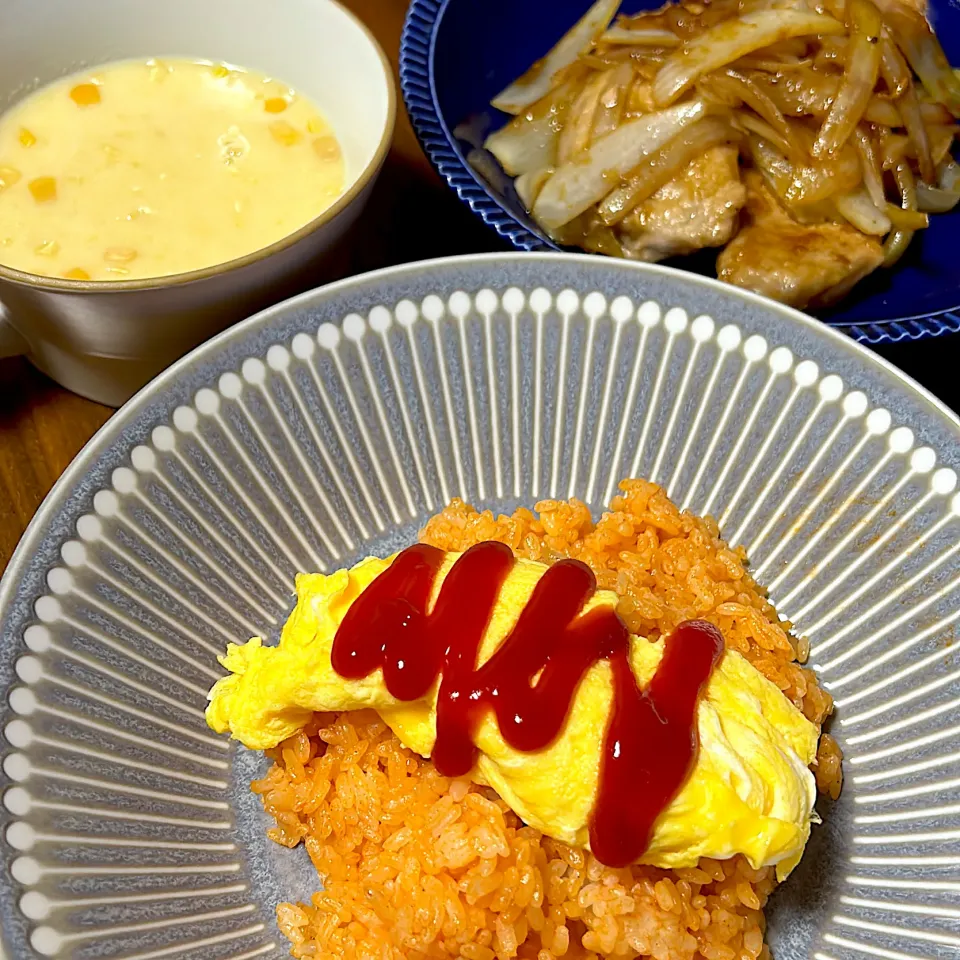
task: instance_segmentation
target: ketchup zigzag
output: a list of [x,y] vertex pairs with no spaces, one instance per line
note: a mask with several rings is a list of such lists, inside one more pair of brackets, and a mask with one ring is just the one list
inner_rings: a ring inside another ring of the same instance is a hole
[[501,588],[516,561],[510,548],[498,542],[482,542],[467,550],[448,572],[432,610],[426,610],[445,552],[421,543],[404,550],[353,602],[336,632],[331,657],[334,670],[346,679],[362,679],[381,667],[386,688],[396,699],[410,702],[426,695],[440,676],[433,762],[441,774],[455,778],[470,773],[476,761],[475,730],[485,711],[494,711],[502,738],[518,752],[543,750],[560,734],[581,679],[594,663],[606,659],[612,667],[614,699],[603,746],[598,794],[590,823],[590,847],[601,862],[612,867],[626,866],[644,855],[656,818],[679,791],[693,767],[698,749],[696,714],[700,693],[725,650],[720,630],[705,621],[685,621],[666,639],[663,657],[648,687],[640,690],[629,663],[630,633],[611,607],[579,613],[596,590],[595,574],[581,561],[562,559],[543,574],[508,637],[484,664],[477,666],[478,652]]

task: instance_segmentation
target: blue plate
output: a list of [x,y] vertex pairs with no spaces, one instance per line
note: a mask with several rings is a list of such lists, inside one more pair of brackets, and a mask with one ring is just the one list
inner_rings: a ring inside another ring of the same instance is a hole
[[[403,95],[415,129],[432,163],[461,199],[490,226],[519,249],[528,251],[558,249],[527,217],[509,179],[488,153],[482,176],[466,161],[467,154],[480,145],[488,132],[501,126],[508,117],[488,106],[491,99],[551,47],[588,7],[588,0],[484,0],[412,0],[401,41],[400,70]],[[914,340],[960,331],[960,284],[956,247],[960,233],[960,210],[931,218],[931,227],[919,234],[895,270],[876,272],[837,308],[823,314],[822,319],[866,343]],[[930,0],[931,17],[951,63],[960,64],[960,7],[950,0]],[[714,253],[674,260],[675,265],[713,276]],[[622,6],[625,13],[660,6],[660,0],[629,0]]]

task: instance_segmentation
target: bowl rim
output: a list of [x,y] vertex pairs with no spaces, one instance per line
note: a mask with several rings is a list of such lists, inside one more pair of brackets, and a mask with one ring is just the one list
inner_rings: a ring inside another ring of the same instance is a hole
[[339,0],[322,0],[340,11],[367,42],[380,61],[387,99],[385,121],[376,147],[367,163],[333,204],[293,232],[266,246],[230,260],[193,270],[167,275],[126,280],[76,280],[59,277],[51,277],[20,270],[0,263],[0,279],[34,289],[83,295],[163,289],[204,280],[240,269],[267,259],[291,247],[330,222],[351,205],[376,176],[390,149],[397,116],[397,89],[392,66],[381,45],[368,26]]
[[[400,44],[400,86],[405,105],[418,139],[434,168],[465,204],[502,238],[519,250],[531,252],[566,251],[529,229],[498,200],[465,160],[440,110],[435,75],[435,54],[437,33],[451,0],[411,0],[405,19]],[[957,304],[932,313],[924,312],[872,320],[817,320],[821,324],[841,331],[859,342],[873,345],[925,339],[960,332],[960,299]]]

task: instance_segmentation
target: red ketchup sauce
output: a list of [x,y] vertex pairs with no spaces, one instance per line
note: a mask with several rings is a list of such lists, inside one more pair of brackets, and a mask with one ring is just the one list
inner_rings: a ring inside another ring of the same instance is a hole
[[388,692],[401,701],[425,697],[439,676],[436,741],[432,758],[440,774],[453,777],[467,776],[476,762],[475,730],[485,712],[493,710],[503,739],[517,751],[532,752],[547,747],[560,734],[581,678],[596,661],[609,660],[613,671],[613,707],[603,745],[598,795],[590,824],[590,847],[601,862],[617,868],[638,860],[646,850],[656,818],[682,787],[693,766],[698,746],[696,711],[700,692],[725,649],[720,630],[705,621],[686,621],[666,638],[664,655],[650,684],[641,691],[629,663],[629,631],[611,607],[579,613],[596,589],[595,574],[579,560],[560,560],[543,574],[507,639],[481,667],[477,665],[478,651],[501,588],[515,561],[509,546],[485,541],[467,550],[447,573],[432,611],[426,611],[444,551],[420,543],[405,550],[353,601],[336,633],[331,655],[333,669],[346,679],[362,679],[381,667]]

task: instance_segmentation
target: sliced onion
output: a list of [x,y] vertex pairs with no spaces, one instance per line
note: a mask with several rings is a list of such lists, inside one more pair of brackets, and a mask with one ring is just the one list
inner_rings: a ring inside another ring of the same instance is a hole
[[588,251],[621,258],[625,257],[625,253],[619,241],[613,231],[602,223],[592,222],[584,233],[581,245]]
[[914,233],[908,230],[893,230],[883,243],[884,258],[882,266],[886,268],[893,267],[904,254],[912,241]]
[[803,150],[793,133],[792,129],[775,103],[753,80],[733,70],[728,70],[723,73],[715,73],[702,78],[701,83],[704,89],[743,103],[752,110],[772,128],[782,141],[788,145],[785,152],[795,160],[802,159]]
[[920,113],[920,108],[915,89],[911,83],[907,87],[899,102],[899,110],[904,122],[907,133],[910,138],[915,151],[922,180],[929,184],[933,183],[935,179],[935,172],[928,135]]
[[893,170],[902,162],[910,146],[910,142],[907,136],[899,134],[889,134],[881,138],[881,147],[882,169],[887,170]]
[[894,128],[903,126],[903,122],[899,111],[892,101],[874,95],[870,100],[864,112],[863,118],[866,122]]
[[843,22],[846,18],[846,0],[823,0],[823,9],[830,15]]
[[619,222],[637,206],[652,195],[709,148],[738,139],[738,134],[727,121],[716,117],[706,117],[688,127],[640,164],[631,174],[627,182],[610,193],[599,206],[599,214],[606,224],[613,225]]
[[935,124],[948,125],[953,123],[953,115],[942,104],[925,101],[920,101],[920,108],[921,116],[925,124]]
[[886,204],[880,208],[876,207],[865,189],[861,188],[853,192],[840,195],[834,199],[834,205],[841,216],[864,234],[876,236],[885,236],[890,230],[892,225],[890,217],[884,212]]
[[627,93],[626,108],[627,112],[637,115],[655,112],[656,108],[652,98],[652,84],[636,76]]
[[951,160],[940,164],[938,171],[938,185],[934,187],[923,183],[917,184],[917,206],[920,211],[931,213],[938,213],[947,212],[955,207],[960,200],[960,165]]
[[838,92],[823,123],[819,135],[812,148],[813,157],[819,157],[833,153],[846,142],[861,119],[873,93],[877,80],[881,59],[880,38],[882,23],[879,11],[871,0],[847,0],[852,26],[849,45],[848,63]]
[[548,230],[556,230],[602,199],[645,158],[661,147],[688,125],[702,118],[706,107],[701,100],[693,100],[625,123],[608,135],[595,141],[588,150],[574,160],[559,167],[541,191],[532,211],[534,218]]
[[818,66],[837,66],[842,68],[846,64],[848,53],[848,41],[846,37],[827,37],[822,40],[820,47],[814,59]]
[[787,191],[786,200],[791,205],[809,205],[832,197],[849,190],[860,181],[859,164],[857,161],[854,173],[847,164],[838,173],[830,167],[803,166],[797,169],[793,181]]
[[[653,15],[661,24],[682,38],[702,31],[704,25],[699,16],[690,16],[680,3],[673,3],[668,1],[657,14]],[[639,19],[646,19],[643,14],[639,14]]]
[[952,146],[957,135],[960,130],[956,125],[946,126],[937,124],[927,126],[927,134],[929,139],[933,163],[937,165],[950,158]]
[[792,116],[822,116],[826,114],[836,96],[839,86],[839,78],[816,71],[807,70],[771,78],[754,75],[753,79],[762,85],[764,89],[784,114]]
[[896,229],[905,229],[913,231],[926,228],[930,222],[927,214],[916,209],[904,209],[888,202],[885,208],[890,220]]
[[597,0],[587,12],[560,40],[543,59],[538,61],[492,100],[492,106],[507,113],[516,115],[546,95],[558,82],[557,77],[560,72],[589,50],[597,38],[609,25],[619,5],[619,0]]
[[912,83],[912,77],[907,65],[895,44],[885,28],[881,41],[881,58],[880,71],[891,97],[895,99],[899,98]]
[[743,13],[753,12],[761,10],[790,7],[794,5],[793,0],[739,0],[736,12]]
[[960,193],[947,190],[937,187],[933,187],[925,183],[918,183],[917,188],[917,201],[919,210],[928,213],[943,213],[952,210],[960,200]]
[[786,200],[790,205],[807,205],[831,198],[838,194],[848,193],[858,186],[861,180],[861,170],[859,158],[856,151],[846,144],[842,149],[832,155],[822,158],[818,162],[796,167],[793,180],[787,191]]
[[750,135],[748,141],[750,152],[754,164],[761,173],[773,192],[782,200],[786,201],[787,193],[795,175],[795,169],[788,159],[763,138],[755,135]]
[[798,59],[794,58],[774,59],[763,57],[747,56],[734,61],[733,67],[737,69],[749,69],[778,75],[786,71],[798,70],[812,65],[813,60],[809,58]]
[[[901,161],[894,167],[893,175],[901,195],[901,209],[906,210],[916,210],[917,204],[915,181],[909,165],[906,161]],[[893,230],[884,243],[884,257],[883,266],[888,268],[893,266],[902,256],[912,240],[914,234],[914,230],[897,228]]]
[[872,202],[877,208],[882,209],[886,201],[882,170],[877,152],[868,130],[861,124],[854,132],[853,142],[860,158],[864,186],[868,193]]
[[571,105],[566,121],[557,142],[557,166],[563,165],[590,145],[594,120],[601,96],[612,78],[613,70],[608,70],[593,74],[583,86]]
[[952,69],[942,48],[926,19],[917,11],[896,0],[878,0],[893,38],[927,91],[934,100],[944,104],[954,116],[960,116],[960,80]]
[[622,64],[613,71],[610,81],[601,96],[597,109],[591,136],[591,140],[597,139],[611,132],[619,126],[625,109],[628,92],[634,76],[633,70],[629,64]]
[[757,135],[771,144],[784,155],[797,162],[803,162],[802,154],[798,155],[793,144],[784,139],[774,128],[750,111],[742,110],[735,114],[735,123],[744,130]]
[[654,84],[654,97],[658,105],[665,106],[673,102],[700,77],[770,44],[792,37],[841,34],[845,32],[844,25],[831,17],[795,9],[761,10],[720,23],[686,42],[682,48],[671,55],[657,74]]
[[[617,66],[629,61],[632,56],[632,51],[626,48],[598,48],[596,52],[591,52],[583,55],[575,62],[579,65],[586,67],[591,70],[606,70]],[[566,76],[566,70],[574,69],[571,67],[562,72]]]
[[568,111],[573,91],[573,81],[567,81],[523,114],[514,118],[499,130],[490,134],[484,144],[485,148],[493,154],[507,173],[514,176],[554,164],[558,138]]
[[657,48],[672,47],[678,46],[681,42],[677,35],[668,30],[652,28],[638,29],[631,29],[616,25],[607,30],[600,38],[603,41],[616,44]]
[[549,167],[523,173],[514,180],[514,186],[518,195],[526,210],[531,210],[542,188],[553,172]]
[[941,164],[938,169],[938,183],[940,188],[949,191],[960,192],[960,165],[951,160]]

